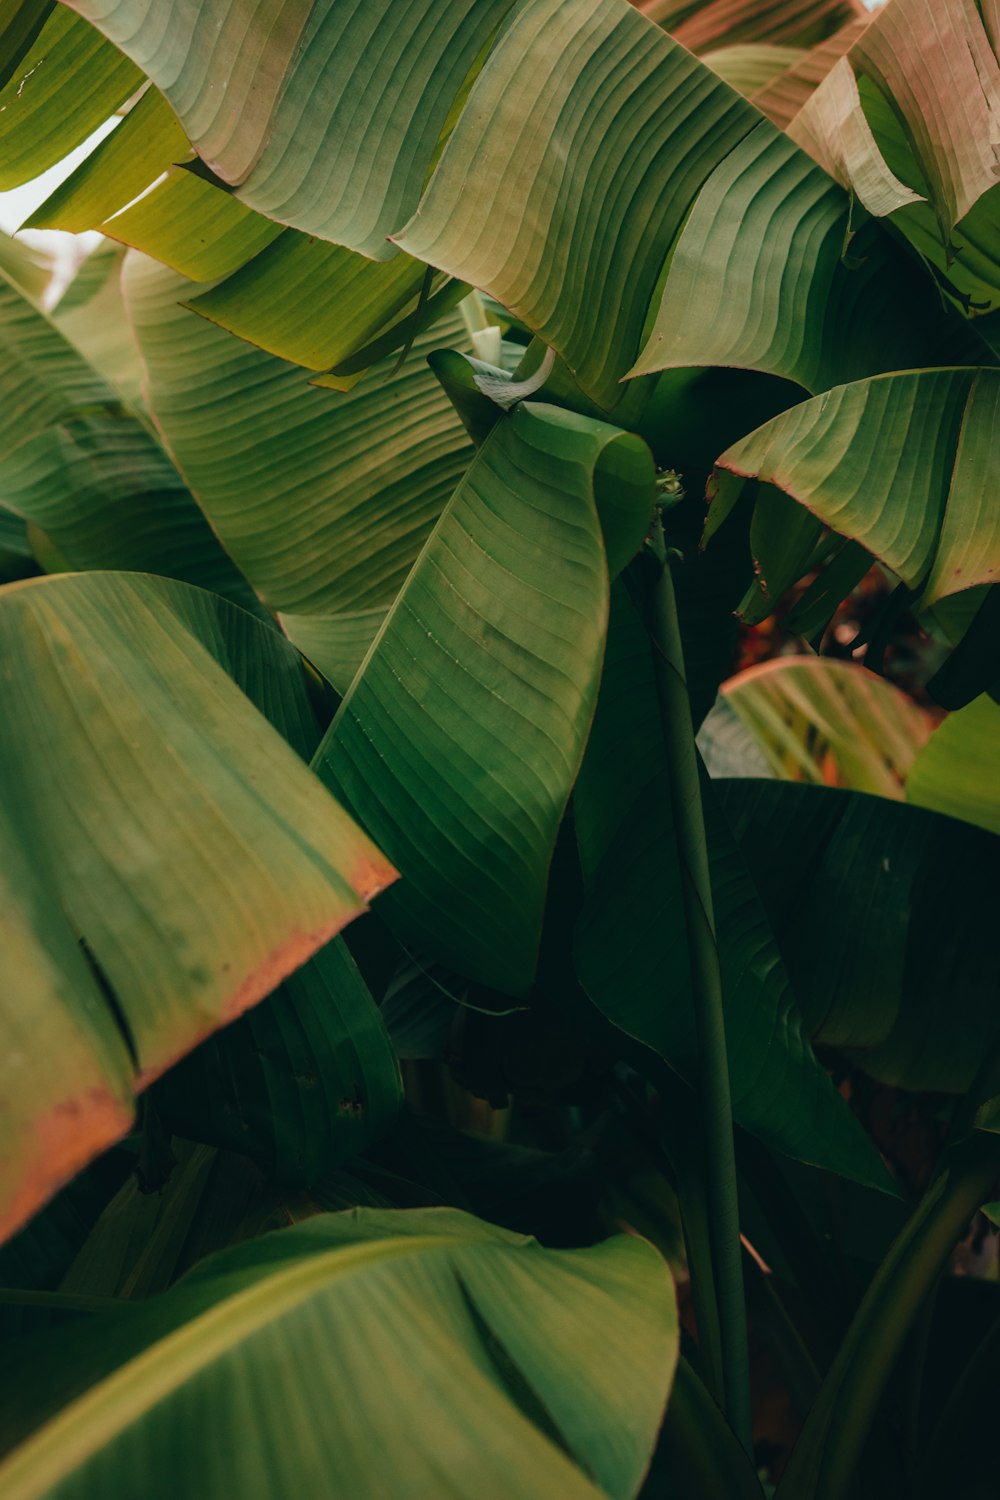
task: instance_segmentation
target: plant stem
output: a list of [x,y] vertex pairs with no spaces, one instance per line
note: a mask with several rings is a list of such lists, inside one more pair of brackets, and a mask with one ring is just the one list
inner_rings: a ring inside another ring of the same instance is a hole
[[[724,1404],[729,1421],[748,1453],[752,1451],[749,1370],[732,1112],[719,956],[717,945],[698,763],[672,575],[659,528],[654,539],[659,566],[651,587],[643,590],[642,611],[650,632],[666,759],[671,769],[670,790],[683,878],[684,903],[692,983],[710,1243],[720,1330]],[[639,571],[650,559],[640,557],[630,576],[630,586],[639,581]]]
[[859,1463],[885,1386],[918,1313],[995,1178],[1000,1154],[1000,1139],[978,1133],[954,1149],[949,1164],[930,1187],[879,1268],[854,1317],[803,1431],[778,1492],[780,1500],[850,1500]]

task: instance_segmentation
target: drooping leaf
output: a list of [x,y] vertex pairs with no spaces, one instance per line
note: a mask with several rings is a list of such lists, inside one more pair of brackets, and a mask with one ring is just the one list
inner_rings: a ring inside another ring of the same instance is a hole
[[833,177],[854,194],[865,210],[876,217],[885,217],[924,198],[894,174],[883,156],[862,108],[856,77],[848,57],[841,57],[813,93],[808,105],[788,126],[789,136],[805,149]]
[[[322,1491],[332,1496],[457,1494],[628,1500],[636,1493],[651,1452],[677,1357],[677,1320],[670,1274],[651,1245],[623,1236],[586,1250],[554,1251],[450,1209],[401,1212],[366,1210],[319,1218],[214,1256],[163,1296],[60,1333],[59,1373],[54,1380],[44,1336],[20,1355],[17,1388],[5,1403],[8,1431],[56,1410],[54,1420],[15,1451],[0,1471],[0,1483],[13,1500],[59,1494],[83,1499],[119,1487],[122,1475],[140,1473],[151,1500],[183,1489],[213,1500],[231,1495],[234,1481],[247,1497]],[[206,1420],[192,1431],[192,1401]],[[317,1413],[303,1429],[302,1411]]]
[[53,6],[28,51],[21,57],[0,93],[0,190],[10,189],[36,177],[69,154],[112,115],[144,82],[142,72],[90,25],[61,4]]
[[230,596],[251,607],[256,603],[249,588],[219,543],[162,448],[117,393],[43,313],[0,276],[0,343],[4,352],[0,376],[0,493],[5,507],[44,532],[71,568],[131,568],[181,578]]
[[[319,372],[337,368],[418,308],[426,282],[427,268],[408,256],[398,255],[388,264],[371,261],[350,250],[317,241],[295,231],[286,231],[234,274],[212,289],[191,297],[191,304],[201,315],[270,352]],[[378,358],[405,343],[405,335],[391,342]],[[266,226],[269,222],[260,215],[252,215],[255,224]]]
[[526,993],[534,973],[549,868],[559,824],[579,765],[597,692],[607,607],[608,573],[601,523],[610,514],[609,552],[626,557],[638,548],[649,523],[654,496],[652,459],[640,440],[599,422],[540,404],[522,403],[482,445],[427,543],[334,720],[316,760],[317,770],[406,875],[398,897],[382,913],[410,946],[487,985],[516,994]]
[[170,166],[138,197],[98,224],[102,232],[126,245],[154,256],[179,273],[196,281],[208,281],[233,274],[285,233],[282,227],[248,208],[229,193],[182,166]]
[[[395,238],[407,251],[490,293],[560,354],[585,392],[608,409],[622,396],[618,380],[637,354],[644,322],[668,252],[693,198],[712,170],[746,136],[772,132],[755,111],[672,41],[615,0],[533,0],[509,22],[477,80],[414,219]],[[614,307],[616,316],[601,339],[594,339],[593,309],[603,305]],[[560,163],[558,191],[553,191],[552,162]],[[476,194],[466,187],[474,171]]]
[[833,66],[851,48],[871,18],[866,16],[850,21],[808,51],[804,57],[753,95],[753,102],[780,128],[785,129],[804,106],[814,91],[828,74]]
[[[215,596],[171,581],[138,575],[90,573],[13,584],[0,593],[3,676],[3,841],[9,938],[5,945],[2,1229],[8,1234],[75,1170],[129,1128],[132,1096],[204,1037],[254,1004],[352,918],[395,872],[304,766],[317,733],[296,654],[277,633]],[[279,726],[271,729],[254,702]]]
[[[729,449],[718,459],[706,538],[719,526],[749,475],[788,494],[828,526],[860,543],[914,589],[922,589],[924,606],[996,578],[1000,572],[1000,523],[995,504],[1000,372],[989,369],[949,368],[892,374],[841,386],[783,413]],[[780,555],[774,568],[758,553],[763,585],[774,599],[793,581]]]
[[[587,898],[577,934],[576,957],[581,983],[599,1009],[619,1028],[654,1050],[682,1076],[697,1083],[698,1065],[681,872],[670,792],[670,778],[648,637],[625,593],[616,594],[601,693],[587,752],[574,795],[575,821]],[[734,1119],[779,1151],[885,1188],[887,1182],[871,1149],[811,1051],[800,1022],[784,967],[751,875],[706,781],[703,790],[716,928],[721,964]]]
[[114,129],[26,220],[23,227],[59,229],[76,233],[96,228],[139,195],[172,166],[190,159],[195,154],[167,103],[156,87],[150,87]]
[[700,365],[729,365],[776,374],[813,392],[888,370],[912,368],[971,357],[977,342],[942,309],[938,293],[919,267],[895,249],[878,225],[870,220],[853,233],[847,196],[785,136],[759,127],[717,167],[699,194],[679,236],[645,346],[629,375]]
[[923,809],[859,793],[774,781],[714,782],[759,889],[788,969],[806,1030],[816,1042],[844,1049],[875,1077],[907,1089],[961,1092],[968,1088],[998,1030],[997,981],[991,914],[1000,858],[1000,842],[995,835]]
[[813,657],[782,657],[747,669],[722,685],[722,699],[742,722],[776,774],[783,779],[839,786],[901,800],[908,773],[934,728],[927,714],[901,690],[856,663]]
[[965,707],[947,717],[923,747],[912,766],[906,784],[906,799],[919,806],[931,808],[1000,834],[1000,706],[985,693]]
[[989,23],[973,0],[907,0],[885,7],[850,50],[851,68],[868,79],[890,100],[901,117],[945,234],[997,183],[996,129],[1000,118],[1000,69],[995,50],[1000,34],[990,35]]
[[73,0],[73,7],[100,27],[163,91],[200,156],[248,206],[277,221],[384,260],[393,253],[387,238],[415,209],[448,117],[470,73],[513,0],[412,0],[403,8],[387,0],[294,1],[282,8],[280,23],[250,0],[212,0],[195,8],[184,0]]
[[422,356],[439,339],[460,340],[461,319],[453,313],[436,331],[417,340],[401,369],[394,359],[348,396],[313,389],[299,370],[223,332],[179,305],[189,285],[153,262],[130,255],[124,274],[125,298],[144,362],[150,408],[165,442],[214,529],[269,608],[281,612],[286,631],[343,692],[472,454],[466,434]]

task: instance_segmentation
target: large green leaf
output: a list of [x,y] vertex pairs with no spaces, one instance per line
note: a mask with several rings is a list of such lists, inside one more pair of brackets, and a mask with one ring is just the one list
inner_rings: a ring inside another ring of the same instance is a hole
[[170,166],[144,192],[98,225],[102,232],[124,244],[151,254],[180,273],[201,282],[233,273],[284,233],[283,228],[248,208],[231,195],[182,166]]
[[282,8],[280,22],[252,0],[113,0],[72,0],[73,8],[92,20],[160,86],[202,159],[251,207],[276,220],[381,259],[393,253],[387,238],[415,209],[456,96],[513,0],[412,0],[403,8],[387,0],[294,0]]
[[772,781],[714,782],[752,871],[785,959],[807,1032],[818,1042],[847,1050],[874,1076],[905,1088],[961,1092],[969,1087],[1000,1026],[992,910],[999,872],[1000,840],[990,833],[923,809],[854,792]]
[[178,577],[253,604],[252,593],[215,536],[159,444],[116,392],[49,319],[0,275],[0,497],[5,508],[42,529],[72,568],[129,568]]
[[[391,264],[376,263],[352,251],[288,229],[248,207],[222,185],[186,168],[195,153],[169,106],[156,88],[150,88],[128,115],[31,217],[28,225],[74,231],[97,228],[120,243],[145,252],[197,283],[226,279],[194,299],[199,313],[262,348],[319,372],[353,361],[352,378],[335,381],[338,388],[349,388],[380,355],[365,360],[361,354],[368,344],[394,330],[381,354],[405,344],[412,333],[405,320],[434,321],[436,303],[425,295],[426,268],[406,256],[395,256]],[[464,289],[448,286],[452,305]],[[188,287],[189,298],[202,289]]]
[[[530,0],[506,27],[473,89],[416,216],[396,238],[411,253],[491,293],[562,355],[584,391],[609,408],[622,394],[618,381],[638,353],[642,331],[668,252],[694,197],[710,173],[746,136],[774,132],[750,106],[681,48],[618,0]],[[594,308],[615,309],[600,338],[594,338]]]
[[[680,1074],[697,1084],[698,1065],[680,862],[670,795],[671,776],[660,719],[649,640],[626,594],[616,592],[600,701],[574,799],[575,822],[587,896],[577,935],[576,956],[581,982],[596,1005],[616,1026],[653,1049]],[[789,983],[754,882],[706,782],[703,787],[715,920],[721,963],[733,1112],[737,1121],[779,1151],[885,1188],[887,1181],[869,1144],[812,1053],[801,1026]]]
[[58,1359],[49,1334],[21,1346],[5,1407],[8,1432],[58,1413],[0,1467],[0,1487],[11,1500],[108,1495],[137,1481],[151,1500],[183,1491],[211,1500],[228,1500],[235,1484],[247,1500],[295,1494],[350,1498],[453,1496],[631,1500],[650,1458],[677,1356],[677,1318],[669,1272],[651,1245],[623,1236],[585,1250],[554,1251],[450,1209],[403,1213],[366,1210],[320,1217],[212,1257],[163,1295],[58,1332]]
[[652,459],[641,441],[605,424],[541,404],[524,403],[499,423],[479,450],[419,558],[328,732],[316,762],[319,772],[405,875],[397,897],[381,909],[405,941],[474,979],[515,994],[526,993],[534,974],[548,875],[558,828],[579,765],[596,698],[607,614],[608,572],[598,507],[614,530],[609,550],[623,561],[638,548],[649,523],[654,496]]
[[[791,496],[825,524],[860,543],[914,589],[922,589],[925,606],[1000,576],[1000,521],[994,500],[999,476],[997,434],[1000,409],[1000,372],[989,369],[949,368],[886,375],[841,386],[781,414],[726,451],[717,462],[706,537],[721,524],[750,476]],[[774,599],[798,576],[797,565],[787,570],[784,544],[776,547],[774,560],[757,552],[762,584]]]
[[297,654],[277,633],[215,596],[174,582],[137,575],[91,573],[28,581],[0,591],[4,702],[2,760],[5,921],[3,1008],[2,1223],[8,1234],[68,1176],[129,1127],[132,1096],[210,1033],[256,1003],[363,908],[394,876],[393,869],[303,765],[317,735]]
[[796,382],[811,393],[888,370],[928,365],[970,357],[970,336],[944,313],[936,290],[917,265],[899,253],[874,221],[861,225],[852,237],[847,195],[790,140],[769,127],[752,132],[712,174],[698,196],[675,246],[663,291],[645,346],[629,374],[699,365],[728,365],[764,371]]
[[218,536],[269,607],[281,612],[286,631],[343,691],[472,454],[466,433],[422,356],[438,339],[461,340],[461,319],[454,313],[433,333],[420,337],[401,367],[389,362],[355,393],[336,394],[311,388],[299,370],[223,332],[179,305],[190,285],[153,262],[130,255],[124,274],[125,299],[143,358],[150,408],[165,442]]
[[932,720],[910,697],[884,679],[855,663],[812,656],[779,658],[745,670],[722,685],[722,699],[738,717],[777,775],[786,779],[840,786],[902,800],[907,774],[932,731]]
[[20,59],[0,93],[0,190],[12,188],[37,176],[69,154],[110,117],[144,82],[140,70],[103,36],[61,4],[53,6],[29,49]]
[[984,694],[959,711],[948,716],[923,748],[911,768],[906,786],[906,800],[975,823],[1000,835],[1000,706]]

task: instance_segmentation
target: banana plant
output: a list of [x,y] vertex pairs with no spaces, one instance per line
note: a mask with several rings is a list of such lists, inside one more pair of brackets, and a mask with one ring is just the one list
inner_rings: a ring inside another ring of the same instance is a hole
[[[129,1493],[525,1496],[881,1497],[992,1492],[988,1390],[1000,1323],[995,1274],[956,1276],[957,1256],[988,1265],[1000,1163],[1000,1030],[992,923],[1000,870],[996,761],[1000,725],[996,140],[1000,35],[991,7],[953,0],[891,0],[874,14],[848,0],[322,0],[11,0],[0,22],[0,189],[22,184],[84,149],[27,225],[105,237],[64,291],[19,240],[0,242],[0,753],[4,896],[0,1068],[0,1337],[9,1343],[0,1433],[0,1489],[19,1500]],[[882,601],[863,665],[824,654],[839,605],[871,574]],[[904,611],[936,644],[916,702],[880,674]],[[733,675],[741,630],[778,638],[779,659]]]

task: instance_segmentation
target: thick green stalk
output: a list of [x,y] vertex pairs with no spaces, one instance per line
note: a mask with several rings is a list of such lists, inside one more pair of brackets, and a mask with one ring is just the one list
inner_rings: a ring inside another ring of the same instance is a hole
[[[671,769],[670,790],[680,858],[684,872],[683,889],[691,973],[698,1058],[698,1081],[712,1263],[716,1290],[725,1408],[731,1425],[749,1453],[752,1449],[749,1373],[732,1112],[720,964],[716,939],[706,836],[701,801],[699,770],[671,568],[657,533],[658,568],[651,586],[642,590],[642,612],[650,633],[666,758]],[[638,583],[650,559],[638,558],[629,583]]]
[[778,1492],[779,1500],[852,1500],[857,1469],[885,1387],[916,1317],[996,1176],[1000,1159],[1000,1139],[978,1133],[953,1150],[951,1161],[928,1190],[878,1270],[855,1315],[798,1442]]

